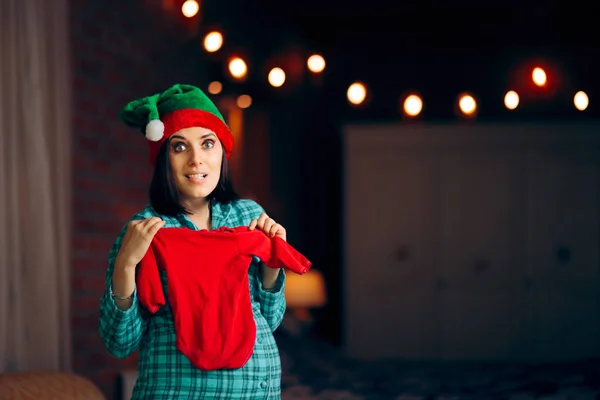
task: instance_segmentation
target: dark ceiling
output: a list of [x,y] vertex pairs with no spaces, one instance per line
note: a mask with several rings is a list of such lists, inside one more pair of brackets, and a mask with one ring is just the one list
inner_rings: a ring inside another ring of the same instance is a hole
[[[446,53],[474,60],[484,58],[509,55],[519,57],[526,53],[535,57],[541,54],[578,57],[589,61],[590,56],[597,58],[595,53],[600,46],[599,10],[561,6],[554,2],[513,1],[455,1],[451,3],[438,0],[423,1],[371,0],[360,1],[320,0],[307,0],[283,2],[274,0],[229,0],[210,3],[214,17],[227,21],[229,31],[234,31],[232,40],[252,47],[257,54],[274,52],[291,45],[299,45],[308,50],[320,51],[347,65],[350,61],[359,68],[362,62],[371,65],[375,59],[387,64],[402,65],[410,57],[429,57],[439,54],[444,58]],[[447,67],[452,67],[459,59],[448,61]]]
[[217,19],[228,32],[228,40],[245,49],[256,59],[265,60],[275,54],[297,48],[304,52],[317,51],[324,55],[328,63],[325,79],[330,90],[340,92],[354,80],[364,80],[377,93],[382,104],[393,104],[404,89],[416,88],[431,95],[455,97],[458,90],[473,90],[485,96],[501,96],[507,88],[518,84],[518,75],[535,63],[542,63],[559,76],[561,87],[556,88],[570,94],[576,88],[584,88],[592,95],[599,87],[600,58],[597,53],[600,48],[599,11],[575,6],[575,2],[569,2],[570,8],[556,2],[513,1],[413,1],[373,0],[359,1],[306,0],[284,2],[272,0],[228,0],[210,2],[207,17]]
[[[288,32],[315,45],[348,46],[353,40],[363,38],[403,38],[403,45],[450,43],[460,41],[467,35],[473,35],[470,39],[479,46],[495,46],[517,45],[522,42],[537,43],[577,42],[572,39],[584,37],[585,41],[589,42],[593,33],[597,36],[594,40],[597,44],[600,37],[596,26],[599,10],[559,6],[553,2],[511,1],[455,1],[451,3],[440,1],[422,1],[367,0],[363,1],[309,0],[284,2],[272,0],[231,0],[222,3],[228,7],[220,12],[233,15],[238,25],[266,31],[275,26],[281,32]],[[497,42],[484,42],[495,37]]]

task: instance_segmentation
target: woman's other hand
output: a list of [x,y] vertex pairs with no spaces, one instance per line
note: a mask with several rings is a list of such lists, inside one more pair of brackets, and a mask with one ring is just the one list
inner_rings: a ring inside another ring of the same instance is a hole
[[249,227],[250,230],[258,229],[264,232],[267,236],[272,237],[278,237],[286,241],[286,232],[285,228],[281,225],[277,223],[265,213],[262,213],[258,219],[253,219],[250,224]]

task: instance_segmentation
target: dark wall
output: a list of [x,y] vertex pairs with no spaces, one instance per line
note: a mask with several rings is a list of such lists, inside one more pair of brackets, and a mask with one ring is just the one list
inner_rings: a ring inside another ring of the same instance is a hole
[[72,286],[73,366],[75,372],[92,378],[108,397],[112,399],[115,377],[123,368],[136,366],[136,355],[121,361],[110,356],[103,347],[98,332],[98,308],[104,285],[108,251],[127,219],[145,205],[150,173],[145,140],[140,133],[124,127],[117,118],[118,110],[129,100],[161,90],[175,81],[195,82],[202,78],[202,71],[197,61],[189,57],[187,31],[179,25],[173,15],[152,5],[130,0],[89,0],[71,2],[71,24],[74,126],[73,131],[73,231]]

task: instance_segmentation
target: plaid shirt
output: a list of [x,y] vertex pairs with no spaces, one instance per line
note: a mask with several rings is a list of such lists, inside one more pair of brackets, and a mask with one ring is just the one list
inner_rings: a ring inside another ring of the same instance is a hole
[[[119,358],[126,358],[139,349],[138,376],[132,399],[262,399],[277,400],[281,398],[281,366],[279,352],[272,333],[282,321],[286,306],[284,295],[285,275],[282,269],[274,289],[268,292],[264,290],[258,273],[260,260],[255,257],[249,267],[249,288],[251,293],[252,307],[257,332],[253,355],[243,368],[231,370],[202,371],[193,366],[190,362],[175,346],[176,336],[172,312],[168,300],[166,275],[161,270],[161,280],[168,303],[152,316],[141,306],[135,293],[132,306],[124,312],[117,308],[109,292],[114,265],[125,231],[125,226],[110,250],[106,282],[107,287],[101,299],[99,327],[104,345],[111,354]],[[239,200],[227,205],[216,203],[212,206],[212,228],[224,227],[248,226],[253,218],[257,218],[263,210],[258,204],[250,200]],[[165,227],[182,227],[198,229],[187,216],[169,217],[157,214],[151,206],[147,206],[144,210],[133,216],[132,220],[158,216],[165,220]]]

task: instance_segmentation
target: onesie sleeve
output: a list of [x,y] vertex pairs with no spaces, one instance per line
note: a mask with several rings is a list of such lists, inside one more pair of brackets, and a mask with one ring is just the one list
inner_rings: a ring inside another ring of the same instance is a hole
[[[257,230],[245,230],[236,235],[239,252],[244,256],[253,256],[266,263],[270,257],[271,251],[271,244],[269,239],[261,230],[255,229]],[[278,268],[277,266],[272,268]]]
[[142,313],[138,299],[137,292],[137,288],[134,290],[132,303],[129,309],[125,310],[119,309],[115,303],[110,293],[110,289],[112,285],[112,277],[116,258],[121,246],[124,235],[126,231],[126,225],[121,231],[115,242],[109,251],[108,262],[108,266],[105,279],[105,289],[100,300],[99,321],[99,332],[104,345],[110,354],[118,358],[125,358],[132,354],[137,350],[147,323]]
[[260,230],[254,230],[238,235],[238,247],[242,254],[257,257],[270,268],[287,268],[299,274],[303,274],[309,270],[311,266],[311,262],[304,256],[284,240],[278,237],[270,238]]
[[136,284],[138,291],[138,296],[141,303],[150,313],[155,313],[161,306],[165,305],[165,299],[160,278],[156,255],[155,252],[160,252],[160,247],[156,244],[160,240],[158,232],[153,239],[153,241],[138,267],[136,280]]

